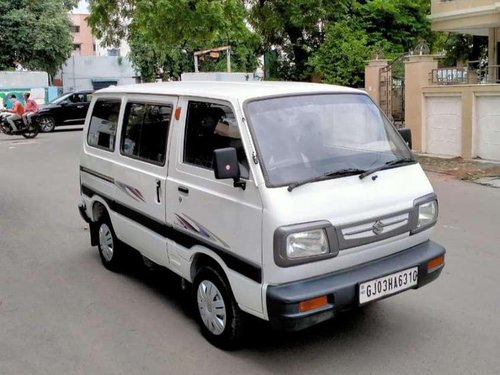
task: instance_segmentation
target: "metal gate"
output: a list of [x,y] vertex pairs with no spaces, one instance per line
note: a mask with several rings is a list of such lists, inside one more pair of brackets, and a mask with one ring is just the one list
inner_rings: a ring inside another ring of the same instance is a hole
[[399,127],[404,127],[405,114],[404,110],[405,106],[404,88],[405,84],[404,69],[404,61],[408,54],[403,54],[399,56],[385,67],[380,69],[379,76],[380,81],[379,92],[379,105],[386,115]]

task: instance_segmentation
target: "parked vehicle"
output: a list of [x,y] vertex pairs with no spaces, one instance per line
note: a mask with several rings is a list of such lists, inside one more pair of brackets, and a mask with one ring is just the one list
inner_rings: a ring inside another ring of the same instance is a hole
[[445,248],[429,240],[438,215],[437,198],[424,172],[398,132],[365,92],[336,86],[294,83],[175,82],[106,88],[95,94],[86,119],[80,165],[81,203],[78,210],[89,224],[91,245],[98,246],[101,262],[110,270],[120,269],[128,248],[137,249],[148,264],[161,265],[179,275],[185,285],[192,285],[194,305],[202,333],[214,345],[225,348],[236,344],[241,337],[246,313],[270,321],[275,328],[299,330],[334,317],[337,312],[356,307],[411,289],[417,289],[436,279],[443,269]]
[[15,120],[14,123],[16,125],[17,131],[14,131],[6,119],[7,117],[7,113],[0,113],[0,131],[7,135],[21,135],[24,137],[29,139],[37,136],[39,132],[39,119],[37,115],[33,116],[30,124],[25,123],[22,119]]
[[93,91],[77,91],[63,94],[49,103],[40,107],[39,116],[40,114],[40,127],[42,132],[50,132],[54,130],[56,126],[71,125],[79,125],[84,123],[87,112],[92,96]]

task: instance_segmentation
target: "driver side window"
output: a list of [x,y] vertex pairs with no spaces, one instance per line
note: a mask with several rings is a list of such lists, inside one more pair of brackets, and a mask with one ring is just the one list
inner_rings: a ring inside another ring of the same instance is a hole
[[229,106],[213,103],[197,101],[190,101],[188,105],[185,134],[183,163],[191,164],[202,168],[213,169],[213,151],[220,148],[233,147],[236,149],[240,166],[241,178],[249,179],[249,168],[239,130],[236,119],[232,110]]

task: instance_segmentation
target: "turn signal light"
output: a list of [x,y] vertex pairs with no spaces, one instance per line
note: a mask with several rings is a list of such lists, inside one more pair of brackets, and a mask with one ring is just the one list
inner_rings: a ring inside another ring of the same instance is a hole
[[177,107],[175,113],[175,119],[178,120],[180,119],[181,111],[181,107]]
[[438,257],[431,260],[427,263],[427,270],[430,271],[431,271],[442,265],[444,263],[444,259],[443,255]]
[[303,313],[312,310],[317,309],[324,306],[328,304],[327,298],[326,296],[322,296],[320,297],[314,298],[309,300],[303,301],[299,303],[299,312]]

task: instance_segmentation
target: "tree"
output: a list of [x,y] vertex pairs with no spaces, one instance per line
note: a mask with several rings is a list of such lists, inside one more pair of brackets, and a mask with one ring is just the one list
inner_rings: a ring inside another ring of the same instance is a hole
[[71,23],[66,11],[61,12],[61,8],[68,10],[77,5],[75,0],[33,0],[29,1],[15,0],[0,0],[0,70],[13,70],[19,65],[26,69],[47,71],[52,77],[70,55],[72,50],[72,40],[70,30]]
[[371,0],[365,1],[359,0],[354,9],[358,24],[362,26],[368,36],[368,46],[379,46],[383,48],[386,56],[392,57],[415,48],[421,38],[431,44],[434,40],[434,36],[430,28],[430,22],[427,17],[430,11],[430,2],[427,0],[394,0],[390,1],[382,0]]
[[313,52],[318,49],[323,39],[323,30],[326,25],[339,19],[347,13],[350,0],[297,0],[293,1],[285,0],[249,0],[249,22],[261,37],[264,47],[268,50],[273,49],[279,51],[277,63],[278,63],[277,71],[279,78],[293,80],[309,80],[313,71],[308,62]]
[[[245,23],[245,9],[241,0],[214,1],[210,0],[159,0],[155,1],[143,0],[93,0],[90,4],[90,12],[89,23],[97,37],[102,38],[105,44],[110,45],[117,44],[120,38],[127,38],[131,47],[131,60],[140,73],[144,80],[152,80],[160,71],[176,78],[185,68],[192,68],[192,51],[226,45],[232,45],[232,70],[254,69],[257,62],[255,53],[259,46],[259,41],[253,32],[249,30]],[[205,64],[205,68],[218,68],[216,64]]]
[[351,86],[362,86],[364,79],[364,68],[370,54],[370,50],[367,46],[368,36],[364,30],[356,29],[346,21],[341,21],[327,26],[325,34],[325,38],[318,51],[313,54],[309,61],[309,65],[314,68],[314,72],[320,76],[323,82]]
[[[427,18],[430,8],[428,0],[253,0],[248,0],[250,7],[249,21],[261,36],[265,48],[279,51],[275,72],[280,79],[309,80],[313,73],[327,74],[329,78],[321,77],[330,82],[347,82],[351,84],[358,84],[364,70],[357,56],[351,56],[345,38],[349,39],[358,49],[355,53],[366,57],[366,49],[382,48],[387,57],[392,58],[415,47],[419,39],[423,38],[432,44],[434,35],[430,30],[430,24]],[[356,71],[347,72],[352,69],[345,66],[346,59],[356,64]],[[328,47],[322,45],[327,41],[329,32],[335,34],[338,40],[329,40]],[[346,74],[355,74],[348,80]],[[333,77],[334,72],[341,75],[336,78]],[[338,33],[342,28],[347,34]],[[357,36],[362,39],[356,40],[352,37]]]

